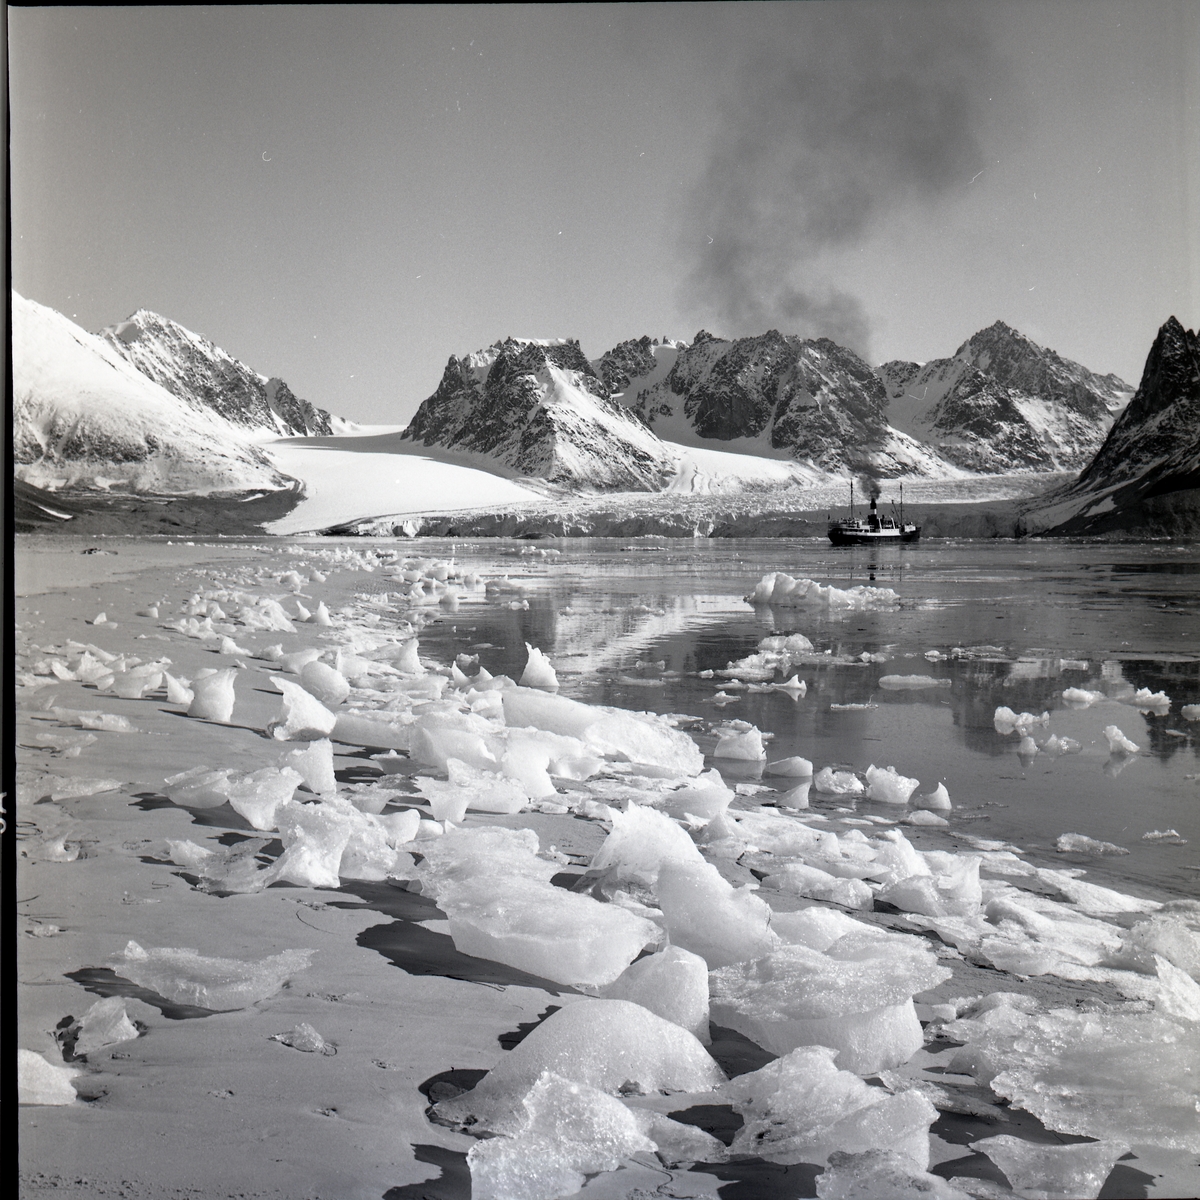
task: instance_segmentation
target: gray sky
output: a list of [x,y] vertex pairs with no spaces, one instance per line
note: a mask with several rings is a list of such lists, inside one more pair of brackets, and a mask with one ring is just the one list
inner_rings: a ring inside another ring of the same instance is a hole
[[1070,358],[1136,383],[1154,332],[1169,315],[1200,325],[1200,4],[1193,0],[997,0],[966,2],[812,0],[808,2],[654,6],[9,8],[14,287],[94,331],[145,306],[181,322],[313,402],[354,420],[401,423],[437,385],[446,361],[507,336],[579,338],[590,357],[629,337],[757,334],[770,327],[843,341],[873,361],[946,357],[975,331],[999,318]]

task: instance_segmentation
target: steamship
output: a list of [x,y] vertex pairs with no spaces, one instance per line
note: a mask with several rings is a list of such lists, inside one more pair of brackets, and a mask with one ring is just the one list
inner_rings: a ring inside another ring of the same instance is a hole
[[910,522],[905,522],[903,514],[903,484],[900,488],[900,507],[898,515],[879,515],[875,495],[870,498],[868,515],[865,520],[858,518],[854,513],[853,481],[850,486],[850,510],[848,518],[829,522],[828,537],[833,545],[851,545],[916,542],[920,535],[920,527]]

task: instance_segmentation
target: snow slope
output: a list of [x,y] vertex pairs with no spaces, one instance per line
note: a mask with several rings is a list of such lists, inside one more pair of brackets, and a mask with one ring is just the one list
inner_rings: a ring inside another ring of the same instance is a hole
[[123,322],[100,331],[99,336],[142,373],[199,411],[210,410],[261,437],[324,435],[336,432],[329,413],[295,397],[283,380],[261,375],[200,335],[167,318],[143,308]]
[[472,466],[456,456],[424,451],[397,432],[373,436],[282,439],[265,447],[280,469],[304,481],[306,495],[287,516],[266,526],[268,532],[285,535],[316,531],[381,516],[396,516],[505,505],[540,499],[539,494],[498,473]]
[[60,313],[12,293],[13,417],[15,475],[43,488],[83,487],[177,494],[281,488],[292,484],[240,430],[213,412],[189,406],[141,373],[102,339],[89,334]]

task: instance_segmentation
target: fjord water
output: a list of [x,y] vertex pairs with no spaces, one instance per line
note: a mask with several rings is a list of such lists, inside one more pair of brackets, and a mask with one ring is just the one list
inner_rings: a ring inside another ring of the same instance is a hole
[[[1200,703],[1200,547],[1157,543],[1134,545],[1055,541],[931,541],[913,546],[834,548],[821,539],[691,540],[557,539],[535,543],[422,541],[416,553],[450,555],[486,575],[507,575],[515,588],[470,601],[423,631],[422,649],[445,661],[457,654],[477,654],[488,671],[520,677],[528,642],[551,656],[565,694],[588,702],[695,717],[702,745],[714,724],[742,719],[771,734],[770,759],[800,754],[821,766],[893,766],[929,791],[943,780],[953,801],[950,830],[908,830],[923,848],[968,846],[962,836],[1010,843],[1044,866],[1085,868],[1089,880],[1158,899],[1193,895],[1200,886],[1200,723],[1182,719],[1182,706]],[[753,653],[763,637],[795,631],[810,638],[817,660],[796,669],[808,688],[806,696],[725,688],[731,702],[713,699],[729,679],[699,677]],[[753,607],[743,599],[764,574],[777,571],[846,589],[861,583],[894,590],[900,599],[895,611],[839,611],[821,607]],[[1050,717],[1031,731],[1039,743],[1053,733],[1082,743],[1079,754],[1018,756],[1019,734],[998,733],[992,719],[997,706]],[[839,819],[899,818],[903,807],[812,795],[812,810]],[[1059,854],[1053,842],[1068,831],[1126,848],[1128,855]],[[1142,751],[1127,759],[1111,757],[1102,730],[1115,723]],[[925,675],[948,682],[934,688],[889,690],[878,685],[885,675]],[[1169,712],[1138,711],[1131,699],[1140,687],[1170,696]],[[1070,707],[1061,694],[1072,687],[1105,693],[1106,698],[1084,709]],[[758,781],[759,768],[721,760],[728,781]],[[1143,840],[1144,833],[1174,829],[1181,839]]]

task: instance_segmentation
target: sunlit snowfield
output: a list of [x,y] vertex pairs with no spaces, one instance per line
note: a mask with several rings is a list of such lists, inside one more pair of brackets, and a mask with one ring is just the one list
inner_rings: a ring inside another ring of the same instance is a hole
[[[593,703],[746,721],[774,735],[769,758],[801,754],[816,765],[888,766],[921,780],[921,793],[944,781],[955,807],[952,830],[1007,841],[1057,864],[1086,865],[1088,877],[1149,896],[1194,895],[1200,884],[1200,723],[1182,720],[1180,709],[1200,701],[1200,556],[1195,547],[1161,545],[1118,546],[1065,542],[941,542],[888,548],[834,548],[817,539],[682,543],[677,540],[576,539],[526,545],[422,541],[422,552],[456,555],[486,574],[506,573],[526,590],[463,605],[456,619],[434,623],[422,637],[431,652],[479,653],[489,671],[520,676],[529,642],[554,660],[564,694]],[[830,661],[796,669],[809,687],[804,697],[736,690],[725,677],[699,678],[751,654],[764,636],[803,632]],[[900,596],[898,610],[837,613],[818,608],[754,607],[742,599],[763,574],[777,570],[844,587],[873,583]],[[998,706],[1050,717],[1032,730],[1036,743],[1055,733],[1083,743],[1079,754],[1018,756],[1019,733],[998,733],[992,717]],[[1053,842],[1069,831],[1127,848],[1129,855],[1060,855]],[[949,687],[887,690],[877,681],[897,673],[950,680]],[[1102,731],[1114,723],[1142,749],[1134,757],[1112,758]],[[1172,702],[1166,714],[1132,706],[1140,688],[1165,692]],[[1086,708],[1071,707],[1061,696],[1068,687],[1104,693],[1107,698]],[[857,814],[896,817],[895,806],[859,800]],[[830,811],[849,802],[812,793],[812,807]],[[953,840],[954,835],[914,829],[925,846]],[[1142,840],[1145,833],[1175,829],[1181,840]],[[519,595],[529,609],[507,607]],[[887,661],[854,662],[866,653]],[[721,689],[735,700],[713,702]]]

